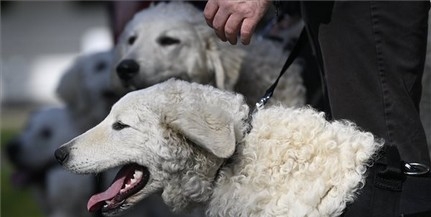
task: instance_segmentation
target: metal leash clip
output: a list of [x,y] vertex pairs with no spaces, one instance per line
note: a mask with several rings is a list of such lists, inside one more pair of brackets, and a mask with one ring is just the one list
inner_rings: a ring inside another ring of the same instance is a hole
[[419,176],[424,175],[430,172],[430,168],[427,165],[419,163],[405,163],[404,166],[404,174],[412,176]]
[[271,97],[271,95],[266,95],[262,97],[256,104],[256,109],[259,110],[263,109],[266,104]]

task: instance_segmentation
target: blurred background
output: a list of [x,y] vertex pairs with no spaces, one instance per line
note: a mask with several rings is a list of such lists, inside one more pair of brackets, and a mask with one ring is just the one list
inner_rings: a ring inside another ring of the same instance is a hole
[[[109,26],[107,2],[85,1],[1,1],[1,57],[0,61],[1,69],[1,145],[3,151],[6,142],[8,141],[21,130],[30,112],[38,107],[46,105],[56,105],[61,104],[55,94],[55,90],[60,78],[67,68],[72,64],[74,59],[78,54],[89,53],[106,50],[112,46],[111,32]],[[1,217],[33,217],[42,216],[40,208],[35,205],[29,189],[12,188],[10,181],[11,166],[5,157],[2,150],[1,163]]]

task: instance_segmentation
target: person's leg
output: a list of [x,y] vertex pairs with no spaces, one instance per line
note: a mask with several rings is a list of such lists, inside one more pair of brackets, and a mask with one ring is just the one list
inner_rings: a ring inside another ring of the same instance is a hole
[[[369,131],[378,137],[385,139],[386,144],[396,146],[399,150],[402,159],[407,162],[419,162],[430,166],[425,134],[420,120],[418,108],[421,92],[421,80],[425,58],[427,35],[427,26],[429,5],[429,1],[393,2],[382,1],[378,2],[353,2],[349,1],[341,2],[308,2],[304,1],[302,5],[303,15],[306,22],[308,31],[321,67],[326,88],[329,108],[333,119],[346,119],[354,122],[364,130]],[[375,169],[370,171],[367,184],[361,192],[356,202],[349,206],[346,211],[345,216],[373,216],[373,209],[376,204],[386,202],[376,198],[373,183]],[[398,204],[393,204],[394,209],[393,214],[398,213]]]
[[[363,129],[371,132],[399,148],[402,159],[408,162],[419,162],[429,165],[430,161],[427,149],[425,135],[420,120],[418,108],[421,92],[421,79],[425,59],[429,2],[340,2],[336,1],[333,6],[325,10],[331,15],[325,18],[319,17],[320,21],[310,20],[314,11],[309,9],[308,24],[315,37],[320,49],[331,111],[333,119],[347,119],[353,121]],[[310,6],[316,2],[309,2]],[[320,11],[318,6],[315,10]]]

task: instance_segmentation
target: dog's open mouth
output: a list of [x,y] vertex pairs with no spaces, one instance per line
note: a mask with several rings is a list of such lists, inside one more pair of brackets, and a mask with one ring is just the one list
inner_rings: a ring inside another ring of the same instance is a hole
[[14,186],[17,187],[21,188],[26,187],[30,184],[39,181],[43,181],[44,176],[45,174],[41,172],[36,172],[34,171],[21,169],[21,170],[14,171],[11,176],[11,181]]
[[124,202],[127,198],[133,195],[145,187],[149,179],[149,172],[147,168],[136,164],[130,164],[123,166],[117,174],[113,182],[109,188],[105,191],[94,195],[89,199],[87,206],[88,211],[95,212],[101,209],[103,212],[107,212],[112,211],[120,207]]

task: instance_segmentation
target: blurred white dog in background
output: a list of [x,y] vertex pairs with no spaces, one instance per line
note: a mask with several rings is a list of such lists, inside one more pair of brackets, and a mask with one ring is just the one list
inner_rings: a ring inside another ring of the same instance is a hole
[[60,168],[53,157],[53,153],[61,144],[82,133],[75,125],[70,110],[64,107],[51,107],[41,109],[32,113],[29,118],[24,130],[7,145],[7,152],[9,160],[13,163],[15,170],[12,177],[12,182],[17,186],[24,187],[31,186],[35,197],[45,215],[51,217],[63,217],[90,216],[82,206],[85,206],[85,200],[77,200],[74,198],[85,198],[91,195],[93,186],[87,183],[92,183],[93,178],[90,176],[84,176],[69,173]]
[[70,108],[78,122],[79,128],[82,130],[87,130],[105,118],[108,113],[111,106],[119,97],[115,95],[112,89],[112,85],[110,79],[110,74],[112,70],[113,62],[113,50],[108,50],[106,51],[88,54],[78,56],[72,65],[70,66],[62,77],[57,87],[56,91],[59,98]]
[[[283,52],[282,44],[269,40],[263,39],[253,41],[250,46],[233,46],[218,39],[214,32],[205,22],[202,11],[187,3],[181,2],[172,2],[170,3],[160,3],[136,14],[126,27],[122,34],[116,47],[114,62],[113,83],[117,92],[122,93],[132,90],[141,89],[166,80],[173,77],[184,80],[213,85],[219,88],[239,92],[245,96],[249,104],[255,103],[272,83],[278,75],[287,54]],[[303,105],[305,100],[305,90],[302,84],[300,64],[294,64],[282,80],[273,98],[273,102],[281,102],[286,105],[291,106]]]

